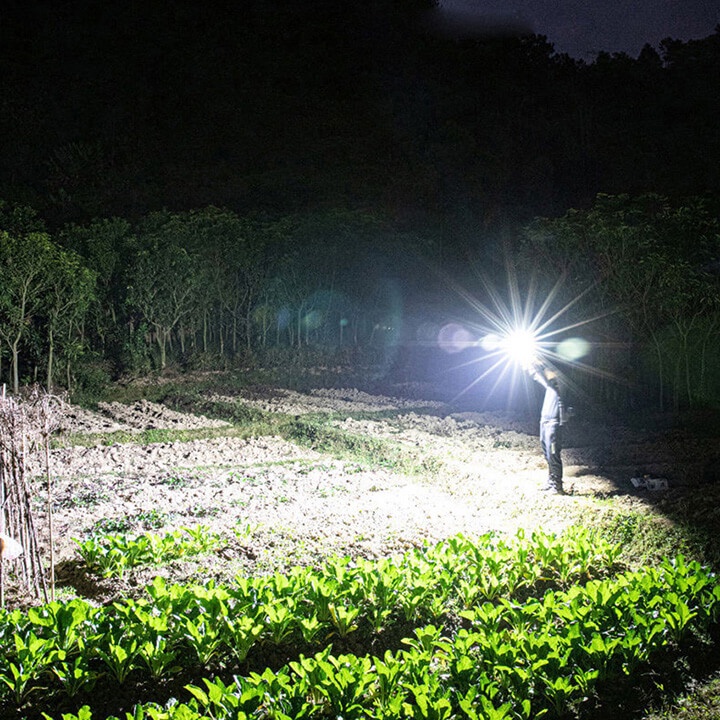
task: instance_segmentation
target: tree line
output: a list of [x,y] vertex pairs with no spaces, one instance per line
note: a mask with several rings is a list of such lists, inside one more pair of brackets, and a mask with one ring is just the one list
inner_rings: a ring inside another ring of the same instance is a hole
[[30,207],[0,205],[0,375],[16,392],[22,383],[41,382],[50,388],[60,384],[70,389],[89,380],[90,369],[109,378],[164,370],[169,366],[222,368],[244,363],[261,353],[266,360],[279,348],[301,352],[309,348],[341,349],[382,347],[392,323],[393,303],[389,289],[409,268],[418,252],[414,239],[387,228],[369,214],[329,212],[269,219],[242,217],[231,211],[212,207],[184,212],[154,211],[133,223],[121,218],[98,219],[84,225],[69,224],[51,235],[38,215]]
[[[369,213],[318,212],[274,218],[244,216],[213,206],[184,212],[152,212],[135,222],[115,217],[68,225],[51,234],[33,209],[4,203],[0,207],[0,375],[16,392],[22,384],[35,382],[72,391],[114,378],[180,368],[224,369],[268,362],[382,363],[403,347],[407,373],[419,348],[432,345],[422,328],[462,317],[458,295],[441,278],[455,276],[481,304],[493,301],[473,270],[458,258],[446,260],[440,232],[407,233]],[[720,218],[717,200],[693,196],[677,202],[655,194],[598,196],[588,210],[571,210],[557,218],[536,218],[505,246],[521,286],[535,285],[538,296],[552,298],[553,306],[564,309],[556,324],[590,341],[592,350],[575,380],[594,399],[627,409],[645,405],[659,410],[713,404],[720,400]],[[487,239],[477,235],[478,266],[501,282]],[[468,328],[477,319],[465,311]]]
[[571,210],[559,218],[537,218],[525,230],[522,249],[525,265],[545,277],[546,286],[565,276],[572,291],[563,299],[570,302],[582,298],[570,315],[579,323],[593,321],[580,327],[595,344],[592,361],[595,372],[585,376],[583,385],[597,385],[594,392],[619,409],[648,407],[655,410],[716,406],[720,398],[720,211],[717,198],[697,197],[674,200],[651,193],[639,196],[599,195],[589,210]]

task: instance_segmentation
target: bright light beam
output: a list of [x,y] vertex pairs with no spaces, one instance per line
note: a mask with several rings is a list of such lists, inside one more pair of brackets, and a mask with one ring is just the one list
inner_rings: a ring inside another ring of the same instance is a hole
[[571,331],[576,330],[611,314],[613,309],[588,318],[566,322],[560,327],[560,321],[594,288],[591,284],[557,310],[555,302],[560,295],[566,279],[562,274],[547,294],[540,294],[535,275],[530,277],[527,287],[522,290],[512,264],[508,261],[506,265],[507,290],[505,296],[488,280],[481,281],[489,302],[485,303],[446,277],[449,287],[465,300],[479,318],[477,322],[464,324],[470,329],[469,334],[479,340],[466,344],[482,348],[483,354],[459,365],[465,368],[475,363],[482,364],[482,369],[456,397],[461,396],[492,374],[497,376],[490,389],[489,397],[501,386],[508,389],[511,396],[519,377],[519,371],[535,363],[561,364],[594,375],[607,375],[583,361],[591,351],[593,344],[581,337],[568,335]]
[[518,327],[510,330],[501,342],[501,347],[507,358],[516,364],[524,367],[536,361],[539,349],[535,334],[530,330],[523,327]]

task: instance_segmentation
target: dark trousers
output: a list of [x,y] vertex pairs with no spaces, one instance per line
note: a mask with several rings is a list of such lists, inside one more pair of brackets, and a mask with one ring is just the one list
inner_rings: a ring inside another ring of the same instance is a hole
[[540,424],[540,438],[543,453],[548,463],[549,479],[555,482],[561,482],[563,475],[563,469],[561,457],[561,430],[558,420],[543,420]]

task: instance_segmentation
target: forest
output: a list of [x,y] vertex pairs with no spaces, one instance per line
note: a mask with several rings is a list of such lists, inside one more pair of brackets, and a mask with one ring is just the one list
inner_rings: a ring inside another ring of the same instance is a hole
[[14,389],[31,382],[86,393],[112,379],[174,369],[216,369],[266,363],[361,364],[398,377],[430,376],[477,358],[477,347],[452,356],[438,348],[438,332],[451,321],[478,330],[477,306],[492,305],[495,290],[508,300],[515,282],[522,297],[553,298],[547,313],[593,343],[581,384],[593,401],[626,410],[713,406],[720,397],[718,376],[720,127],[720,28],[704,40],[664,40],[657,49],[647,45],[637,58],[600,52],[592,63],[557,53],[545,36],[435,28],[426,15],[433,2],[405,0],[380,4],[256,2],[228,4],[224,14],[186,2],[139,8],[78,2],[59,9],[12,7],[2,29],[0,213],[0,379]]

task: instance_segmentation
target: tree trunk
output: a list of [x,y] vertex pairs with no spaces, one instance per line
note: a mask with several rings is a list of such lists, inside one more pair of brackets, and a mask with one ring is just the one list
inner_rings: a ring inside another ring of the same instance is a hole
[[165,368],[166,364],[166,333],[164,328],[158,328],[156,334],[159,349],[160,357],[160,369],[161,373]]
[[52,329],[49,329],[48,334],[48,349],[47,372],[47,392],[52,394],[53,388],[52,380],[54,353],[54,335]]
[[19,338],[11,345],[12,359],[12,372],[13,392],[16,396],[19,391],[19,352],[18,350]]

